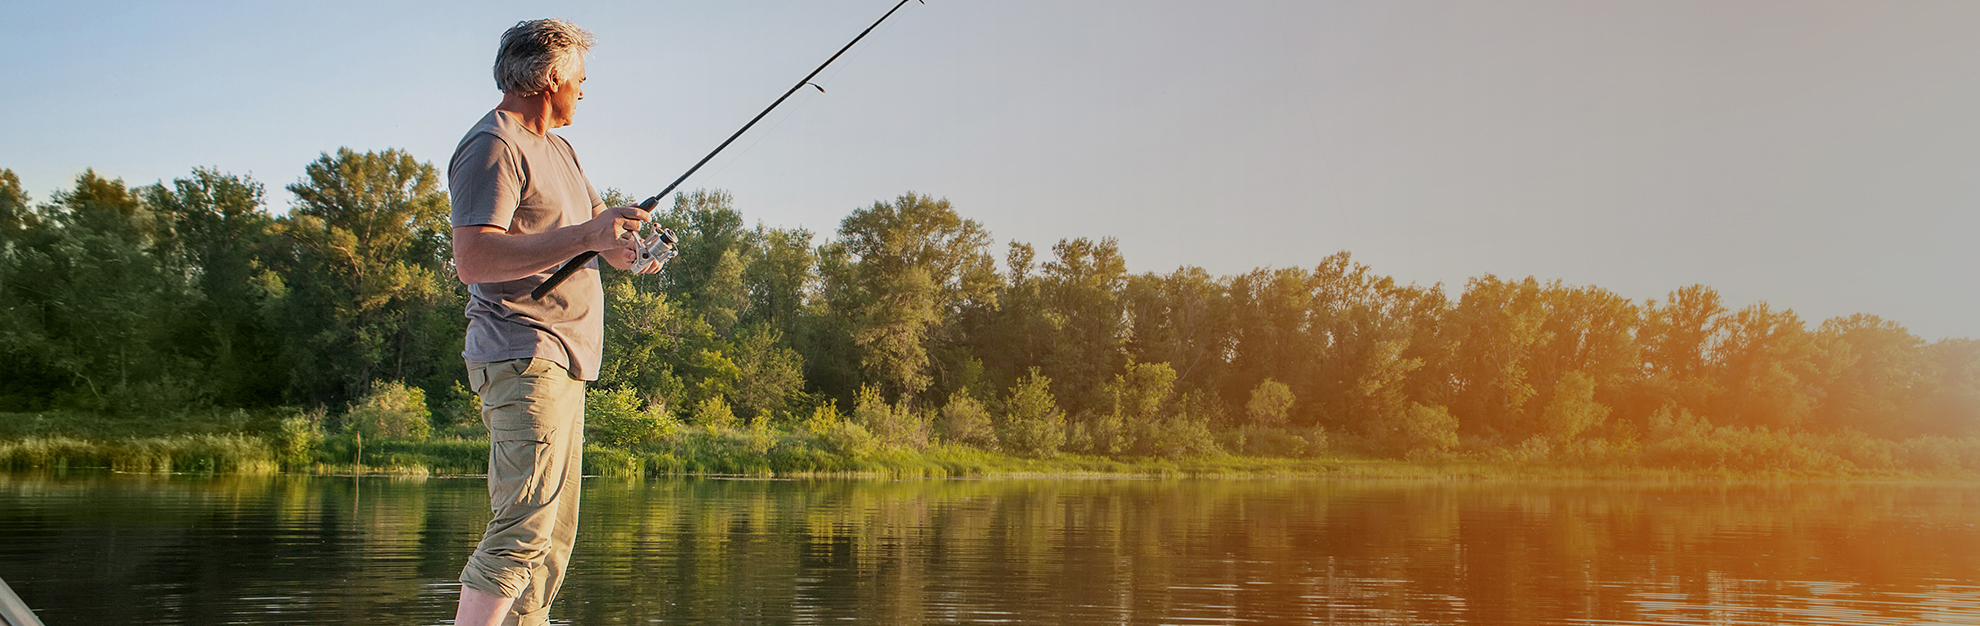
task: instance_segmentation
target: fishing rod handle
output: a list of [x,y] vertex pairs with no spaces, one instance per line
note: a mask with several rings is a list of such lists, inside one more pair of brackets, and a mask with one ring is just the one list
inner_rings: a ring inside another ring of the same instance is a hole
[[[530,292],[531,299],[540,300],[556,287],[566,280],[580,268],[597,256],[598,251],[586,251],[569,260],[541,284]],[[656,195],[645,200],[637,207],[650,214],[647,219],[651,219],[650,213],[661,199],[661,195]]]

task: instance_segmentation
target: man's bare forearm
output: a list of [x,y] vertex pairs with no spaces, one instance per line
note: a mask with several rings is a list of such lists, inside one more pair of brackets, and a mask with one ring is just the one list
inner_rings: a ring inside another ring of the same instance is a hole
[[456,270],[461,281],[468,284],[502,282],[514,280],[535,274],[557,265],[572,257],[592,249],[591,235],[585,227],[578,225],[534,234],[512,234],[491,226],[471,226],[454,228],[453,232]]
[[635,241],[622,239],[628,233],[635,232],[649,215],[636,207],[594,208],[593,218],[586,222],[540,233],[513,234],[493,225],[462,226],[452,229],[457,276],[465,283],[470,284],[511,281],[540,272],[586,251],[605,251],[617,248],[630,248]]

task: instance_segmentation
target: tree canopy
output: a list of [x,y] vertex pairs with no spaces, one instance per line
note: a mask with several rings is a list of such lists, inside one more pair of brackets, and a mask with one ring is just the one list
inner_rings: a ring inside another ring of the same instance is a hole
[[[1226,277],[1188,266],[1165,273],[1130,273],[1115,239],[1066,239],[1043,251],[1022,241],[1003,244],[945,199],[912,192],[851,210],[830,237],[750,223],[724,191],[683,192],[657,219],[682,234],[682,255],[658,278],[608,272],[607,357],[597,387],[627,414],[801,428],[843,428],[836,406],[853,406],[852,423],[883,442],[945,441],[1022,453],[1204,454],[1221,448],[1309,450],[1325,439],[1383,453],[1525,446],[1644,445],[1662,434],[1723,427],[1789,433],[1855,433],[1890,439],[1980,436],[1980,341],[1919,339],[1897,322],[1862,313],[1813,323],[1771,302],[1732,308],[1711,288],[1695,284],[1640,303],[1595,286],[1482,275],[1457,288],[1399,284],[1340,252],[1304,268],[1264,268]],[[399,150],[362,153],[343,148],[309,163],[286,213],[270,212],[261,182],[202,168],[176,180],[135,187],[90,171],[45,201],[30,199],[10,170],[0,179],[0,410],[154,411],[188,407],[343,406],[382,389],[431,403],[435,416],[461,397],[464,288],[453,276],[445,194],[434,168]]]

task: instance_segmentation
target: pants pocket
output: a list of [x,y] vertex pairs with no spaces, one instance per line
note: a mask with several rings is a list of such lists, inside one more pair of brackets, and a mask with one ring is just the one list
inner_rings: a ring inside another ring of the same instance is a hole
[[559,477],[553,476],[557,466],[550,457],[550,443],[531,439],[510,439],[491,443],[488,481],[492,506],[497,512],[509,506],[539,507],[548,503],[555,492],[551,485]]

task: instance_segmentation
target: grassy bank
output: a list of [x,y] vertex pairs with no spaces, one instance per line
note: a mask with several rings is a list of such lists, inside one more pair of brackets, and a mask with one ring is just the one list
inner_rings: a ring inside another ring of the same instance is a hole
[[[1753,477],[1889,479],[1920,478],[1980,478],[1980,440],[1927,438],[1899,442],[1849,435],[1817,435],[1716,429],[1634,446],[1585,441],[1557,446],[1539,442],[1397,459],[1372,457],[1341,446],[1298,458],[1203,453],[1183,458],[1113,457],[1061,454],[1037,459],[958,445],[901,446],[804,430],[683,427],[636,444],[587,446],[586,474],[623,477],[690,475],[805,476],[856,475],[899,477],[1160,475],[1165,476],[1255,476],[1290,475],[1443,479]],[[0,470],[98,469],[124,472],[265,474],[278,473],[451,475],[483,473],[489,444],[476,427],[457,428],[423,440],[393,439],[359,441],[353,434],[325,434],[305,415],[292,411],[230,412],[134,418],[73,413],[0,414]]]

